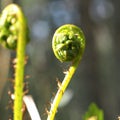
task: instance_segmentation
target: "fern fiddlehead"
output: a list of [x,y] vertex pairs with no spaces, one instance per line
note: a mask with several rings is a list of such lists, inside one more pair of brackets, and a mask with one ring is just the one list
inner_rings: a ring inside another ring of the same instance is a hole
[[[14,4],[7,6],[3,11],[0,17],[0,43],[5,47],[9,49],[16,49],[17,45],[18,36],[19,32],[18,34],[19,30],[19,24],[21,24],[18,19],[19,19],[18,15],[16,14],[18,11]],[[27,41],[29,40],[28,38]]]
[[28,29],[25,17],[21,9],[18,5],[14,4],[11,4],[6,7],[5,8],[2,13],[0,17],[0,42],[3,46],[7,48],[16,50],[17,52],[17,61],[15,71],[15,82],[14,93],[15,97],[14,104],[14,120],[22,120],[22,114],[23,116],[22,109],[23,101],[23,97],[24,75],[24,69],[25,51],[26,45],[28,42],[29,41],[28,36]]
[[59,60],[63,62],[68,61],[72,61],[78,57],[82,56],[82,54],[84,50],[85,43],[84,42],[84,36],[82,31],[76,26],[68,24],[69,25],[65,25],[59,28],[55,33],[53,38],[52,45],[54,53]]
[[52,46],[54,53],[57,58],[58,59],[62,62],[67,62],[65,61],[72,62],[72,64],[69,69],[66,73],[66,74],[61,84],[59,82],[58,84],[59,88],[54,99],[52,105],[51,103],[50,113],[49,111],[47,120],[54,120],[55,115],[59,104],[64,93],[71,79],[77,68],[79,64],[81,59],[84,52],[85,46],[85,38],[83,33],[81,29],[76,26],[71,24],[66,24],[68,25],[64,25],[57,29],[53,37]]

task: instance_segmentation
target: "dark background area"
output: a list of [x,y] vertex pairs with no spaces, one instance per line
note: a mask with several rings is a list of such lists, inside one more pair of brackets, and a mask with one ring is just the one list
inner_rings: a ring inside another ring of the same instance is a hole
[[[56,117],[57,120],[81,120],[83,115],[87,109],[90,103],[95,102],[98,106],[104,110],[105,120],[117,120],[117,118],[120,114],[120,62],[120,53],[119,55],[120,47],[120,0],[12,0],[0,0],[0,7],[1,11],[8,4],[13,2],[19,4],[22,8],[27,18],[28,23],[30,32],[30,37],[31,41],[27,46],[27,54],[29,57],[28,62],[26,66],[26,75],[30,75],[30,79],[26,80],[29,84],[28,86],[29,92],[28,94],[32,95],[41,116],[43,120],[45,120],[47,116],[45,113],[45,107],[49,108],[48,104],[53,96],[53,93],[56,93],[57,89],[57,85],[56,78],[58,78],[61,82],[64,77],[63,71],[70,65],[63,64],[58,61],[53,54],[51,44],[53,35],[56,29],[60,26],[64,24],[69,23],[74,24],[80,27],[84,32],[86,39],[86,47],[84,55],[82,60],[67,90],[68,93],[67,98],[69,98],[67,103],[63,104],[58,110]],[[13,91],[12,83],[9,79],[13,77],[14,71],[12,67],[11,62],[15,56],[15,54],[13,51],[9,52],[9,51],[0,46],[0,111],[0,120],[8,120],[8,118],[12,116],[11,114],[11,110],[9,107],[10,96],[8,95],[8,91]],[[25,120],[30,120],[26,116]]]

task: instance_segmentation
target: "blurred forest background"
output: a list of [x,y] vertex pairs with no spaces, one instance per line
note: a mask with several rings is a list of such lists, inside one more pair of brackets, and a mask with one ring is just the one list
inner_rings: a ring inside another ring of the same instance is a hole
[[[53,93],[56,93],[57,89],[57,85],[56,78],[58,78],[61,82],[64,76],[63,72],[69,65],[63,64],[58,61],[53,54],[51,45],[52,37],[56,29],[60,26],[67,23],[71,23],[77,25],[82,28],[85,34],[86,38],[86,47],[84,55],[80,65],[75,74],[67,90],[66,98],[61,105],[56,116],[56,120],[82,120],[82,116],[85,112],[91,102],[95,102],[98,106],[104,110],[105,120],[117,120],[117,118],[120,114],[120,52],[119,54],[120,48],[120,0],[0,0],[0,12],[7,4],[14,3],[19,4],[22,8],[27,18],[28,23],[30,32],[30,37],[31,41],[27,47],[27,54],[29,57],[28,62],[26,66],[26,75],[30,75],[30,78],[26,80],[29,84],[28,85],[29,93],[33,98],[36,104],[42,119],[42,120],[46,120],[45,107],[49,108],[48,104],[53,96]],[[13,91],[13,88],[11,80],[13,76],[14,72],[12,65],[12,61],[15,56],[15,52],[7,50],[0,46],[0,120],[8,120],[12,116],[10,107],[9,106],[10,96],[8,95],[8,91]],[[29,120],[31,119],[26,117],[25,120]],[[67,98],[67,102],[65,101]]]

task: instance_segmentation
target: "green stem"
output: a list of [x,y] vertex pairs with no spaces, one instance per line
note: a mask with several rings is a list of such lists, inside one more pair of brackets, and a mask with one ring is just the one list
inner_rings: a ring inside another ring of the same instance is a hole
[[11,4],[6,7],[5,8],[2,12],[1,16],[0,17],[0,44],[9,49],[17,50],[16,64],[15,73],[15,82],[14,93],[15,97],[14,104],[14,120],[22,120],[23,114],[22,108],[23,104],[23,100],[24,90],[23,92],[24,84],[24,75],[25,57],[25,51],[26,45],[28,42],[29,41],[28,36],[28,29],[26,20],[24,15],[20,7],[15,4]]
[[[15,85],[14,92],[15,90],[14,96],[15,94],[14,107],[14,120],[22,120],[23,112],[22,113],[23,97],[24,77],[24,73],[25,55],[25,51],[27,40],[27,26],[25,18],[20,7],[14,4],[11,4],[7,6],[3,12],[3,16],[6,16],[1,18],[2,19],[1,22],[5,23],[5,26],[1,27],[2,28],[6,30],[2,35],[6,35],[7,37],[7,40],[2,39],[5,37],[1,37],[1,43],[2,44],[6,47],[13,49],[17,49],[17,56],[16,60],[17,60],[16,64],[15,75]],[[9,28],[4,28],[6,27],[6,23],[7,25],[12,24],[12,28],[13,26],[15,30],[13,32],[9,31],[10,25]],[[10,41],[9,38],[10,36],[16,36],[11,38],[10,37]],[[8,23],[4,22],[6,21],[9,21]],[[10,34],[6,34],[7,33],[12,33]],[[10,22],[12,21],[13,19],[13,22]],[[3,19],[6,18],[5,20]],[[14,23],[15,20],[15,25]],[[9,20],[8,18],[9,16]],[[17,42],[17,46],[16,44]],[[15,32],[15,35],[14,34]],[[15,38],[17,39],[14,39]],[[16,47],[18,48],[15,48]]]
[[24,81],[24,73],[25,57],[25,53],[26,45],[29,39],[28,38],[28,29],[25,17],[20,7],[14,4],[10,4],[3,10],[1,15],[0,18],[0,43],[5,47],[11,49],[17,50],[16,64],[15,73],[15,84],[14,93],[15,97],[14,104],[14,120],[22,120],[23,113],[22,110],[23,103],[23,99],[24,91],[23,93]]
[[25,60],[25,56],[26,40],[26,24],[24,16],[21,11],[21,10],[18,9],[17,13],[19,21],[19,26],[18,24],[19,28],[18,38],[17,49],[17,62],[16,66],[15,79],[15,91],[14,95],[15,93],[14,109],[14,120],[22,120],[23,113],[22,110],[23,100],[23,96],[24,92],[23,94],[24,80],[24,70]]
[[67,71],[62,83],[59,87],[59,88],[54,99],[52,105],[51,103],[51,108],[49,114],[48,112],[48,116],[47,120],[54,120],[55,115],[60,102],[66,89],[70,82],[72,77],[74,74],[79,64],[79,60],[77,60],[73,62],[72,67],[71,65],[68,71]]

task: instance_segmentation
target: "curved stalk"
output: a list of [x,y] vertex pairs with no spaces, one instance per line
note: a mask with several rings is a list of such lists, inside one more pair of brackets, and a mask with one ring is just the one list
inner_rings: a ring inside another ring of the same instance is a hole
[[26,40],[26,24],[24,16],[22,13],[20,9],[18,9],[17,13],[18,11],[19,27],[18,39],[17,52],[17,62],[16,66],[15,79],[15,94],[14,109],[14,120],[22,120],[23,113],[22,111],[23,99],[23,95],[24,79],[24,70],[25,60],[25,56]]
[[58,29],[55,33],[53,38],[53,42],[52,45],[55,56],[61,61],[63,62],[66,61],[72,61],[72,64],[69,69],[66,73],[65,78],[64,78],[62,83],[60,84],[58,81],[58,86],[59,88],[54,99],[52,105],[51,103],[50,113],[49,111],[47,120],[54,120],[55,115],[60,102],[66,89],[70,82],[72,77],[74,74],[77,68],[82,57],[83,51],[84,53],[85,44],[85,40],[84,35],[81,30],[76,26],[68,24],[69,25],[64,25]]
[[51,108],[49,114],[48,112],[48,116],[47,120],[54,120],[55,115],[60,102],[66,89],[70,82],[72,77],[74,74],[79,64],[79,61],[74,62],[73,64],[69,69],[66,74],[65,79],[64,77],[63,81],[61,85],[59,85],[59,88],[54,99],[52,105],[51,103]]
[[17,59],[16,57],[17,63],[16,61],[15,76],[15,82],[14,93],[15,97],[14,104],[14,120],[22,120],[23,113],[22,111],[23,101],[23,97],[24,91],[23,93],[24,81],[24,74],[25,56],[25,52],[26,44],[28,41],[28,32],[27,25],[24,14],[23,13],[20,7],[14,4],[9,4],[3,11],[0,20],[0,43],[4,46],[10,49],[16,49],[17,53]]

